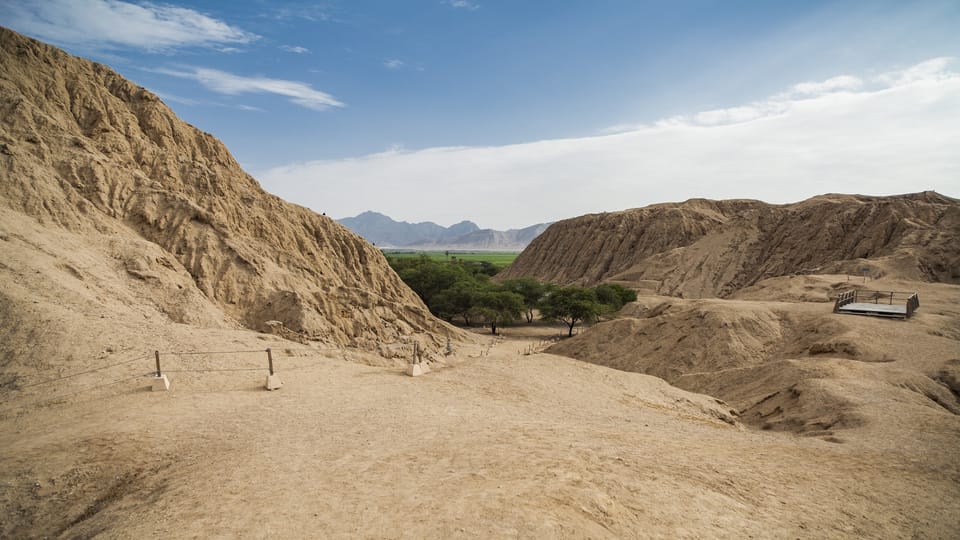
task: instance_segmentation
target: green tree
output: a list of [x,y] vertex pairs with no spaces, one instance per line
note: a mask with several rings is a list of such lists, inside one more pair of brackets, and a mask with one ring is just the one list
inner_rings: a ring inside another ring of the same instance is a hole
[[573,327],[579,322],[587,323],[595,321],[603,308],[597,300],[595,290],[579,287],[568,287],[551,290],[543,299],[540,305],[541,315],[544,320],[551,321],[562,321],[568,325],[568,336],[572,336]]
[[474,306],[470,309],[472,313],[480,317],[491,325],[491,333],[497,334],[497,327],[513,322],[519,318],[524,310],[524,301],[522,295],[504,290],[488,289],[480,292],[473,297]]
[[501,285],[502,289],[511,292],[518,294],[522,297],[525,308],[524,312],[528,323],[533,323],[533,311],[538,308],[540,303],[546,292],[546,288],[544,284],[532,278],[525,277],[513,279],[503,281]]
[[602,311],[605,313],[614,313],[620,310],[626,303],[635,301],[637,297],[636,292],[632,290],[617,284],[600,284],[594,288],[595,293],[597,300],[603,307]]
[[415,258],[396,258],[390,260],[391,265],[404,282],[421,297],[425,304],[431,305],[434,295],[450,287],[456,282],[471,279],[471,275],[465,268],[457,264],[451,264],[432,260],[425,254]]
[[466,326],[480,319],[491,323],[494,334],[497,326],[516,320],[523,311],[523,298],[514,315],[514,297],[501,297],[499,293],[510,293],[490,283],[489,278],[497,272],[500,268],[486,261],[457,260],[451,256],[449,261],[435,260],[423,254],[417,257],[388,257],[389,263],[399,276],[424,302],[434,314],[451,322],[456,317],[461,317]]
[[474,300],[477,295],[482,292],[482,285],[477,279],[467,278],[454,283],[448,288],[438,292],[433,296],[429,305],[431,312],[451,322],[455,316],[462,316],[465,325],[471,325],[471,317],[475,314],[470,311],[474,306]]

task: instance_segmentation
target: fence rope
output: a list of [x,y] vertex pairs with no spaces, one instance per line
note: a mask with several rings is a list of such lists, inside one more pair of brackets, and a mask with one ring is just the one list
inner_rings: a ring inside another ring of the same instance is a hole
[[[262,349],[247,350],[213,351],[157,351],[162,355],[177,355],[182,356],[212,354],[241,354],[262,353],[266,353],[266,347]],[[344,349],[331,347],[327,348],[300,348],[280,347],[276,348],[270,347],[275,354],[291,352],[313,352],[340,351]]]
[[135,376],[122,378],[109,382],[90,385],[70,393],[50,397],[46,397],[36,400],[17,404],[7,403],[12,405],[12,409],[18,408],[23,409],[55,403],[57,401],[78,395],[87,392],[101,388],[117,384],[142,378],[153,374],[153,371],[145,374],[142,373]]
[[257,368],[209,368],[203,369],[199,368],[195,369],[163,369],[161,373],[170,373],[201,372],[219,372],[242,371],[267,371],[268,367],[259,367]]
[[194,355],[217,354],[236,354],[259,353],[264,353],[267,349],[258,349],[256,350],[243,350],[221,351],[188,351],[170,352],[158,351],[162,355],[170,355],[185,356]]
[[148,356],[140,356],[135,358],[112,364],[86,370],[68,375],[29,384],[28,385],[18,386],[18,389],[26,389],[67,379],[95,372],[128,364],[149,358]]
[[[14,390],[18,391],[54,383],[84,375],[153,359],[153,355],[142,355],[122,361],[104,365],[57,377],[19,386]],[[26,408],[51,403],[97,389],[149,376],[155,375],[156,371],[152,370],[146,373],[119,379],[109,382],[85,386],[70,393],[49,397],[14,405],[13,408]],[[292,353],[303,352],[316,354],[330,352],[342,353],[350,348],[340,347],[326,347],[322,348],[300,347],[282,347],[269,349],[280,359],[287,359],[291,360],[304,357],[288,355]],[[266,353],[268,348],[258,349],[220,351],[159,351],[160,355],[173,356],[191,356],[225,354],[243,354]],[[164,369],[163,372],[175,373],[180,372],[230,372],[253,371],[267,371],[268,367],[244,367],[240,368],[222,368]],[[315,366],[311,365],[288,366],[287,369],[295,370],[308,369]]]

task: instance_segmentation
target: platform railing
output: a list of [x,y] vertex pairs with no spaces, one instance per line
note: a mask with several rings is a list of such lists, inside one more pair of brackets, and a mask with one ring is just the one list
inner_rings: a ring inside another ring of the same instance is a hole
[[856,290],[848,290],[840,293],[836,299],[834,308],[833,312],[835,313],[839,312],[839,309],[844,305],[856,302]]
[[917,293],[913,293],[907,300],[906,304],[907,306],[907,311],[906,315],[908,319],[913,315],[914,311],[919,308],[919,297]]
[[910,318],[920,305],[918,293],[914,292],[883,291],[860,289],[854,289],[839,293],[836,299],[833,312],[838,313],[842,307],[848,304],[859,303],[867,303],[893,305],[906,305],[906,318]]

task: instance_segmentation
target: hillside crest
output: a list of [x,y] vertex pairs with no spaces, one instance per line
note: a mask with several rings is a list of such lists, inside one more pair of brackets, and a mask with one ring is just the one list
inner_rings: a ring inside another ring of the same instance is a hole
[[843,273],[953,283],[960,282],[960,201],[934,191],[886,197],[828,194],[791,204],[775,205],[753,200],[721,200],[693,199],[680,203],[665,203],[619,212],[587,215],[555,223],[539,236],[498,278],[529,276],[562,284],[592,285],[605,281],[617,282],[650,292],[685,297],[723,297],[766,278],[807,273]]
[[[212,326],[240,325],[258,331],[270,331],[269,321],[280,321],[296,338],[374,351],[415,338],[437,345],[463,333],[433,318],[417,296],[390,269],[380,251],[332,220],[267,193],[242,169],[220,141],[180,120],[158,97],[107,68],[0,27],[0,203],[11,220],[17,215],[29,216],[53,235],[62,229],[83,239],[83,247],[99,254],[89,273],[119,265],[124,280],[144,289],[139,300],[166,315],[171,321]],[[117,299],[111,288],[96,291],[106,305]],[[26,243],[17,245],[27,261],[36,250]],[[13,222],[2,219],[5,230],[14,230]]]

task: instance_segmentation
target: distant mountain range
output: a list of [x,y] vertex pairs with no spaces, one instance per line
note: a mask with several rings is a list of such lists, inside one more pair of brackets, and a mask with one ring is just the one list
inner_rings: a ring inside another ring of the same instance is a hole
[[463,221],[446,228],[432,222],[413,223],[396,221],[385,215],[370,210],[357,216],[340,219],[340,223],[378,247],[430,250],[443,249],[503,251],[522,251],[528,244],[548,227],[549,223],[536,224],[522,229],[512,229],[505,231],[482,229],[476,224],[470,221]]

